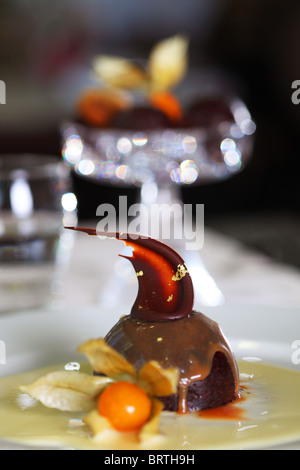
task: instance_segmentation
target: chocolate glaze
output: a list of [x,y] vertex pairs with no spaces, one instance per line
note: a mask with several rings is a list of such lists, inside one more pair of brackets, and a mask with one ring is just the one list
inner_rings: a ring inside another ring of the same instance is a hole
[[105,232],[99,232],[95,229],[68,227],[92,235],[104,236],[121,240],[133,248],[133,256],[128,258],[135,268],[139,284],[138,295],[129,315],[121,318],[106,336],[105,340],[139,370],[146,361],[155,360],[164,368],[175,367],[179,369],[180,375],[177,394],[165,399],[165,409],[182,412],[224,405],[238,397],[239,388],[238,373],[236,362],[228,344],[218,324],[201,313],[193,310],[194,295],[192,282],[182,259],[176,252],[166,245],[153,239],[136,235]]
[[[122,354],[137,370],[146,362],[152,360],[158,361],[163,368],[177,367],[180,371],[176,409],[183,413],[196,406],[188,403],[188,393],[193,384],[202,383],[210,374],[215,356],[219,352],[228,360],[224,365],[222,374],[223,378],[230,371],[231,379],[229,389],[225,392],[224,382],[223,389],[213,390],[211,394],[219,395],[221,401],[217,405],[215,399],[211,400],[213,396],[208,396],[206,400],[198,404],[196,409],[212,406],[221,406],[237,397],[238,389],[238,372],[235,360],[228,344],[218,324],[201,313],[193,311],[188,316],[174,321],[155,322],[141,321],[128,316],[121,318],[106,336],[107,343]],[[201,389],[201,396],[206,391]]]

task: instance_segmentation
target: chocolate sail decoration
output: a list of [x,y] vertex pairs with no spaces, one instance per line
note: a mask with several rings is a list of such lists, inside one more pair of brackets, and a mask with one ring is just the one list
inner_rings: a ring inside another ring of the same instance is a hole
[[124,233],[102,232],[90,228],[72,227],[65,228],[86,233],[93,236],[104,236],[110,238],[114,238],[123,241],[127,245],[133,248],[133,253],[132,257],[120,255],[130,261],[134,267],[137,276],[139,287],[137,297],[131,311],[130,317],[145,321],[162,321],[180,319],[188,316],[191,312],[193,308],[194,298],[194,293],[192,281],[182,258],[173,249],[161,242],[148,237]]

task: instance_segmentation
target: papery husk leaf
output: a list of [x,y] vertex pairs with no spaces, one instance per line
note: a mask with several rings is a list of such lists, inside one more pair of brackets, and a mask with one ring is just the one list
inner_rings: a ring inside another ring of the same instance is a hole
[[135,368],[121,355],[107,344],[103,338],[89,340],[78,347],[78,351],[85,354],[95,372],[104,374],[114,380],[125,380],[126,376],[130,380],[135,380],[137,374]]
[[139,371],[139,385],[150,395],[159,397],[171,395],[177,393],[177,388],[179,377],[179,373],[178,369],[174,368],[163,369],[156,361],[149,361],[143,365]]
[[39,401],[45,406],[49,408],[54,408],[63,411],[80,411],[87,412],[95,406],[97,398],[103,389],[113,381],[110,378],[93,376],[75,371],[58,371],[50,373],[31,384],[18,387],[21,391],[28,394],[33,398]]
[[153,398],[152,403],[152,411],[150,419],[147,422],[141,429],[138,436],[140,441],[144,443],[145,443],[149,440],[153,439],[153,437],[160,434],[159,425],[160,423],[161,413],[164,407],[164,404],[158,400]]
[[94,58],[93,65],[94,71],[97,77],[104,82],[112,87],[123,89],[136,89],[144,87],[148,80],[148,73],[140,66],[127,59],[120,57],[115,57],[106,55],[102,55]]
[[180,35],[176,35],[161,41],[155,45],[150,54],[148,66],[151,83],[154,89],[165,90],[170,89],[179,83],[183,78],[186,73],[188,65],[187,51],[188,49],[188,39],[185,37]]
[[113,428],[108,419],[100,415],[97,410],[91,410],[90,413],[83,418],[84,423],[88,425],[94,437],[98,436],[102,433],[107,430],[112,430]]

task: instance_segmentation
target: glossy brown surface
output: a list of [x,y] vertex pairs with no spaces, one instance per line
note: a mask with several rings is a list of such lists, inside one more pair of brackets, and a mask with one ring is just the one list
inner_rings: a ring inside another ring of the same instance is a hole
[[118,323],[114,326],[105,338],[107,343],[119,352],[138,369],[147,361],[154,360],[160,363],[163,368],[174,367],[180,369],[180,377],[178,385],[178,394],[165,400],[165,409],[183,412],[216,406],[220,406],[234,400],[238,395],[238,370],[232,353],[218,325],[203,314],[194,311],[187,317],[172,321],[158,322],[140,321],[128,316],[121,318]]
[[93,236],[104,236],[121,240],[127,245],[133,248],[133,253],[131,257],[126,257],[132,264],[136,272],[139,288],[136,300],[131,310],[131,316],[138,319],[149,321],[157,321],[178,319],[189,315],[193,308],[194,296],[192,281],[183,260],[175,251],[165,244],[151,238],[132,234],[125,234],[106,232],[99,232],[95,229],[72,227],[67,227],[70,229],[80,231]]

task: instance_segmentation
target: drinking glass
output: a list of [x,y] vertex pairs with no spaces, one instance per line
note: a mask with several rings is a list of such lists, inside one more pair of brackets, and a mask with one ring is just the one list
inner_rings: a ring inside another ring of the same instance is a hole
[[58,297],[63,290],[63,274],[67,266],[72,246],[72,235],[63,230],[63,225],[76,224],[77,219],[76,210],[77,203],[76,198],[72,191],[70,173],[68,168],[57,158],[50,156],[24,154],[0,156],[0,313],[38,307],[45,304]]

